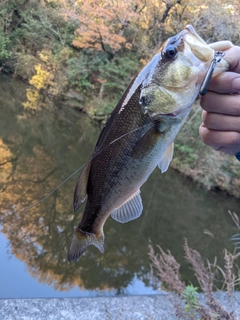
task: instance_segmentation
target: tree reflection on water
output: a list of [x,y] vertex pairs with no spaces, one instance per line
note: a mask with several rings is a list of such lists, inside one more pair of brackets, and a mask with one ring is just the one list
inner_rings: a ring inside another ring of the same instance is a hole
[[[4,89],[2,95],[0,133],[1,214],[0,219],[2,230],[10,242],[12,254],[26,263],[30,273],[40,281],[48,284],[59,290],[68,290],[74,286],[84,287],[90,289],[118,288],[125,287],[131,282],[138,264],[142,262],[127,251],[127,240],[124,235],[122,241],[119,234],[114,250],[108,251],[103,256],[93,248],[79,262],[70,264],[67,260],[67,251],[74,226],[78,224],[80,218],[80,214],[73,215],[72,202],[74,187],[77,177],[67,182],[47,199],[37,206],[24,210],[20,209],[35,202],[47,194],[58,185],[80,165],[87,161],[92,152],[99,130],[89,119],[72,110],[59,106],[33,112],[24,110],[21,106],[21,97],[17,97],[16,101],[9,101],[8,95]],[[116,224],[112,223],[105,232],[108,239],[117,235]],[[144,249],[145,255],[144,257],[147,261],[147,253]],[[110,249],[112,244],[107,245]]]
[[[189,244],[199,250],[204,256],[213,257],[225,247],[230,246],[229,238],[236,230],[227,215],[227,209],[236,210],[240,202],[228,197],[211,194],[199,189],[186,179],[171,171],[163,175],[157,169],[142,190],[144,209],[142,216],[138,219],[123,225],[109,218],[105,224],[106,251],[102,255],[96,248],[90,247],[85,255],[75,263],[68,263],[67,258],[67,251],[74,227],[78,224],[83,208],[74,216],[72,207],[73,193],[77,176],[68,181],[42,203],[25,210],[20,209],[44,197],[80,166],[88,160],[92,152],[100,129],[88,118],[75,111],[60,105],[48,102],[48,109],[30,111],[24,110],[22,104],[25,100],[25,86],[18,82],[12,82],[6,77],[1,80],[0,105],[1,110],[0,127],[0,173],[1,207],[0,218],[1,230],[9,240],[12,253],[26,264],[30,274],[41,282],[52,286],[58,290],[69,290],[75,286],[87,289],[115,289],[119,293],[131,283],[135,275],[148,285],[149,281],[148,239],[152,239],[153,243],[159,243],[165,249],[170,249],[182,266],[183,277],[189,281],[188,269],[184,263],[182,246],[184,237],[188,238]],[[204,227],[216,235],[214,239],[203,234]]]

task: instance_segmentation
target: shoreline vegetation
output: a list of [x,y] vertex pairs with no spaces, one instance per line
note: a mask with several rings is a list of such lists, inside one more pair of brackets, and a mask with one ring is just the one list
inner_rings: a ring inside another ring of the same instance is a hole
[[[164,0],[160,1],[146,0],[120,0],[115,3],[111,0],[91,0],[87,1],[77,0],[48,0],[2,0],[0,6],[0,68],[3,72],[22,79],[32,86],[27,89],[26,96],[28,101],[24,104],[24,108],[39,109],[42,94],[63,102],[69,106],[85,112],[91,117],[99,121],[105,121],[115,106],[134,75],[141,69],[154,54],[166,39],[182,30],[186,24],[192,24],[199,34],[208,42],[227,39],[239,46],[240,42],[238,31],[240,27],[240,5],[237,1],[207,0],[202,1],[200,6],[198,0]],[[175,141],[175,148],[174,157],[171,166],[209,189],[222,190],[236,197],[240,197],[240,164],[234,157],[216,152],[202,143],[198,134],[198,128],[201,122],[201,109],[197,101],[184,127]]]

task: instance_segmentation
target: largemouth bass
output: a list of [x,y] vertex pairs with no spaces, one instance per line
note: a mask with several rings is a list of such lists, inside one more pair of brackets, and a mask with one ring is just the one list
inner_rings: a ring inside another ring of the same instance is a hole
[[[104,253],[104,239],[103,226],[109,216],[118,221],[124,223],[137,218],[141,215],[143,208],[140,192],[140,188],[148,178],[157,165],[163,173],[167,170],[172,159],[174,146],[174,140],[182,127],[199,92],[199,89],[216,50],[224,50],[233,45],[229,42],[221,42],[209,45],[198,35],[192,26],[187,26],[183,31],[167,40],[152,59],[133,79],[108,120],[100,135],[92,157],[82,172],[77,183],[74,196],[74,208],[75,212],[87,198],[86,206],[81,221],[74,231],[69,248],[68,257],[69,262],[75,260],[84,253],[89,245],[93,245]],[[213,75],[214,76],[227,70],[229,66],[223,58],[217,65]]]

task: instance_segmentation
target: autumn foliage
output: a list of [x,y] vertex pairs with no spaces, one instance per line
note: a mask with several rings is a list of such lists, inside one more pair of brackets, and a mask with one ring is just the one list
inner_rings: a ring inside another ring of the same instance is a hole
[[182,0],[164,0],[160,1],[152,0],[131,0],[127,1],[121,0],[116,1],[110,0],[93,0],[87,1],[77,0],[72,2],[72,7],[65,11],[65,15],[70,19],[74,19],[78,21],[79,25],[75,32],[73,43],[74,47],[93,49],[106,51],[112,56],[122,48],[130,48],[134,45],[142,48],[143,44],[150,46],[159,46],[168,36],[180,31],[186,24],[190,23],[194,25],[200,33],[205,32],[207,37],[214,38],[217,36],[230,38],[237,37],[234,31],[239,21],[239,6],[238,2],[217,0],[213,1],[205,0],[201,2],[194,0],[190,1]]
[[99,0],[92,0],[88,1],[77,1],[77,5],[79,14],[79,18],[80,24],[75,33],[75,38],[73,41],[73,46],[80,48],[92,48],[106,51],[111,50],[113,54],[124,46],[130,48],[131,46],[124,35],[124,29],[128,26],[129,22],[136,23],[139,16],[137,11],[138,1],[132,1],[134,0],[126,1],[122,0],[118,1],[107,0],[103,1]]
[[[0,66],[4,71],[13,72],[30,82],[36,89],[61,98],[70,90],[82,95],[80,109],[86,109],[94,115],[99,114],[103,116],[109,114],[114,107],[130,80],[136,73],[153,55],[166,39],[182,30],[186,24],[192,24],[199,34],[209,42],[226,39],[231,40],[234,44],[239,44],[240,12],[239,1],[207,0],[178,0],[67,0],[22,0],[8,1],[0,2]],[[34,57],[33,62],[29,64],[29,57]],[[88,98],[91,103],[88,107]]]

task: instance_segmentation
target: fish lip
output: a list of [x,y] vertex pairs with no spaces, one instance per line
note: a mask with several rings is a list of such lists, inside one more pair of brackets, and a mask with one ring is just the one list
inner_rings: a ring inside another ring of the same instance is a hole
[[[193,54],[197,59],[195,63],[195,66],[199,68],[203,62],[202,68],[203,67],[207,72],[207,69],[210,64],[214,58],[214,54],[217,52],[201,38],[192,25],[187,25],[184,30],[186,30],[186,32],[183,37],[184,42],[188,45]],[[223,68],[224,70],[228,70],[229,66],[229,64],[223,59],[222,58],[222,62],[218,65],[214,71],[214,75],[217,75],[221,70],[219,69]]]
[[193,54],[198,60],[200,62],[206,63],[209,64],[213,58],[214,54],[214,50],[210,48],[208,44],[201,38],[192,25],[187,25],[184,30],[186,31],[186,32],[183,37],[183,41],[188,45]]
[[172,42],[169,43],[173,44],[177,42],[182,39],[184,35],[188,33],[188,31],[185,27],[184,30],[183,30],[174,37],[171,37],[169,40],[169,41],[174,38],[176,38],[176,40],[174,39],[176,41]]
[[169,38],[164,45],[164,47],[163,52],[165,48],[166,48],[170,45],[177,45],[177,47],[179,43],[184,39],[184,35],[188,33],[189,32],[185,27],[185,29],[181,31],[181,32],[176,35]]
[[[185,31],[185,34],[189,33],[189,32],[196,37],[198,41],[204,45],[207,45],[205,41],[201,38],[192,25],[190,25],[190,24],[186,26],[183,31]],[[184,39],[184,41],[186,41],[188,43],[187,39]]]

